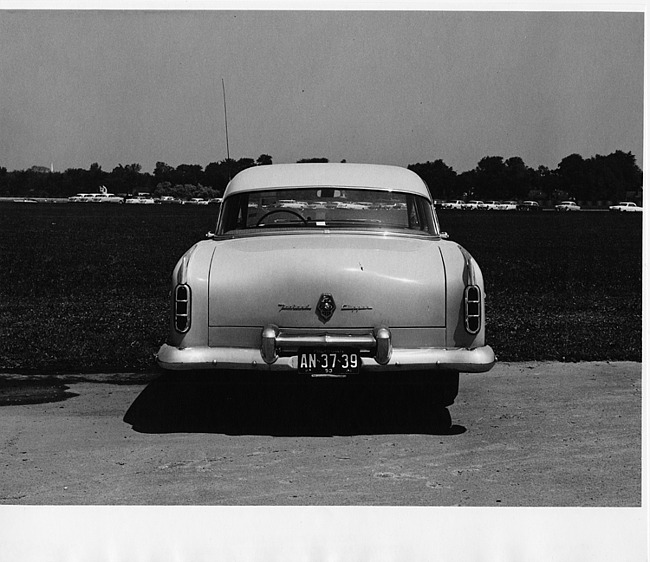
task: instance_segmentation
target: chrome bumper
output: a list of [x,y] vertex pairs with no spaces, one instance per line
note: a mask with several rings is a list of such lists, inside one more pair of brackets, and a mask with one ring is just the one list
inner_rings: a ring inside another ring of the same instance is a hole
[[[249,348],[191,347],[181,349],[164,344],[160,349],[156,358],[158,363],[162,368],[170,370],[235,369],[245,370],[286,371],[297,370],[297,355],[276,355],[271,364],[264,361],[262,349]],[[362,371],[375,371],[380,372],[418,370],[450,370],[473,373],[485,372],[491,369],[496,360],[493,350],[489,345],[472,349],[458,348],[422,348],[412,349],[392,348],[389,358],[385,364],[380,364],[374,357],[362,357]],[[323,345],[335,346],[350,345],[350,340],[346,338],[345,342],[329,341]],[[269,359],[268,348],[264,354]]]

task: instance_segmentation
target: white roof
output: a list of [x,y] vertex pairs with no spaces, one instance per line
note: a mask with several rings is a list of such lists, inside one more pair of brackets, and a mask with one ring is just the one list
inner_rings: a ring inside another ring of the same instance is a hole
[[296,164],[276,164],[256,166],[243,170],[234,177],[228,185],[224,197],[225,198],[235,193],[248,191],[269,190],[284,188],[329,187],[341,187],[406,192],[423,196],[430,200],[428,188],[421,178],[416,173],[404,168],[395,166],[345,163],[298,163]]

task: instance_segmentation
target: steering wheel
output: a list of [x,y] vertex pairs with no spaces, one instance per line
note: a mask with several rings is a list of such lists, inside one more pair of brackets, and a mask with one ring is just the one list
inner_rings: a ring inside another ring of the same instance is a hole
[[289,209],[273,209],[264,214],[258,221],[255,226],[259,227],[262,223],[262,221],[270,215],[276,213],[288,213],[294,215],[300,219],[304,223],[302,224],[307,224],[307,220],[299,213],[293,210]]

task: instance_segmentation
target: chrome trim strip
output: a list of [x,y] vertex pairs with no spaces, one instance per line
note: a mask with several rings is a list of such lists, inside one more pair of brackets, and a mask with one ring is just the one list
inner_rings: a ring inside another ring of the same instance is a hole
[[[172,370],[233,369],[248,370],[283,371],[297,370],[297,356],[280,357],[272,364],[266,364],[259,349],[246,348],[190,347],[182,349],[163,344],[157,355],[157,362],[162,368]],[[451,370],[462,372],[476,373],[489,371],[497,361],[491,346],[484,346],[472,349],[460,348],[445,349],[441,348],[393,349],[387,365],[381,365],[373,358],[362,357],[362,370],[369,371]]]
[[217,241],[258,237],[304,235],[364,235],[387,237],[426,239],[433,241],[438,241],[442,239],[439,233],[432,234],[420,231],[409,231],[411,232],[392,230],[356,229],[349,228],[317,227],[304,227],[306,228],[266,229],[231,230],[226,233],[219,233],[210,239]]
[[181,263],[177,273],[177,277],[176,284],[187,284],[188,280],[187,281],[189,263],[193,253],[197,250],[197,246],[195,243],[181,258]]
[[280,332],[276,338],[276,345],[280,348],[313,347],[325,347],[348,346],[359,347],[365,349],[373,349],[377,346],[375,338],[372,334],[358,335],[330,334],[300,335],[288,335]]
[[473,266],[473,259],[470,253],[466,249],[459,245],[457,245],[460,251],[464,258],[465,262],[465,269],[467,273],[467,281],[466,285],[471,286],[476,285],[475,274]]

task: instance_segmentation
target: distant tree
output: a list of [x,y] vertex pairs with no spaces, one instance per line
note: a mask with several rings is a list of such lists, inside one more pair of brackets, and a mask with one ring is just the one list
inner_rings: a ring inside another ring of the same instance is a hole
[[181,164],[170,174],[172,183],[181,184],[187,184],[198,185],[202,178],[203,168],[199,165],[195,165]]
[[560,188],[574,198],[581,199],[587,194],[586,167],[584,158],[580,155],[575,153],[563,158],[558,165],[557,172],[560,182]]
[[101,166],[97,163],[93,163],[90,167],[88,173],[88,178],[91,183],[99,186],[104,184],[105,175],[101,168]]
[[319,157],[315,158],[311,158],[301,159],[296,162],[298,163],[328,163],[330,159]]
[[35,166],[30,167],[28,171],[36,173],[48,173],[50,172],[50,168],[43,166],[33,165]]
[[157,197],[160,197],[164,195],[172,195],[171,190],[172,186],[170,182],[164,181],[165,182],[160,182],[155,185],[152,189],[151,193]]
[[[573,198],[585,201],[641,199],[643,175],[632,153],[618,150],[606,156],[600,155],[585,159],[580,154],[572,154],[564,158],[554,171],[542,165],[535,170],[526,166],[521,157],[511,157],[505,160],[500,156],[487,156],[481,159],[475,168],[458,174],[441,160],[409,165],[427,184],[434,198],[446,198],[509,199],[529,197],[531,193],[540,198],[553,199]],[[153,174],[143,173],[140,164],[119,165],[110,172],[104,172],[98,163],[91,164],[89,170],[70,168],[62,172],[52,172],[43,166],[33,166],[27,170],[8,171],[5,167],[0,167],[0,195],[7,197],[24,196],[66,197],[81,191],[94,192],[103,184],[113,193],[134,193],[138,191],[152,191],[158,193],[175,190],[186,195],[194,197],[222,195],[229,180],[248,167],[273,164],[271,156],[262,153],[256,160],[250,158],[230,159],[210,163],[203,171],[202,166],[182,164],[176,169],[161,161],[157,161]],[[323,163],[330,162],[327,158],[298,159],[298,163],[314,162]]]
[[248,168],[253,167],[257,164],[256,163],[252,158],[241,158],[236,162],[236,166],[237,172],[241,171]]
[[171,175],[175,169],[171,166],[170,166],[164,162],[158,161],[155,166],[153,174],[157,182],[162,182],[171,181]]
[[107,186],[111,192],[123,193],[130,195],[142,190],[142,185],[140,173],[141,169],[141,165],[137,163],[125,165],[119,164],[114,168],[107,180]]
[[528,168],[520,157],[510,157],[505,162],[505,182],[502,190],[503,196],[498,192],[491,193],[491,198],[495,199],[512,198],[521,199],[527,197],[529,193],[533,188],[533,178],[535,174],[534,170]]
[[455,196],[457,189],[457,174],[452,168],[445,164],[442,160],[438,159],[433,162],[420,163],[409,165],[408,169],[418,174],[427,185],[432,198],[437,199],[447,199]]
[[6,167],[0,167],[0,196],[9,196],[8,185],[8,180],[9,176]]
[[626,153],[620,150],[606,156],[597,155],[588,160],[589,173],[592,185],[591,200],[608,200],[619,201],[627,198],[627,194],[640,192],[643,181],[643,173],[637,165],[635,157],[630,152]]
[[[256,161],[250,158],[243,158],[239,160],[227,159],[220,162],[213,162],[207,165],[203,177],[203,183],[208,186],[214,189],[216,194],[214,196],[220,196],[224,191],[228,183],[236,174],[245,169],[256,166]],[[267,155],[263,155],[258,158],[258,162],[261,160],[265,162],[271,157]]]
[[532,187],[543,194],[543,199],[555,201],[566,199],[569,195],[561,189],[559,175],[554,171],[545,166],[540,165],[531,176]]
[[498,156],[486,156],[480,160],[475,170],[473,192],[467,194],[469,197],[477,199],[505,199],[509,198],[508,180],[508,171],[502,157]]
[[643,174],[637,165],[635,157],[629,152],[627,153],[619,150],[606,156],[599,155],[586,159],[577,154],[573,154],[563,159],[558,166],[557,172],[561,189],[578,200],[589,201],[595,201],[620,200],[626,198],[628,193],[638,193],[642,190]]
[[457,199],[473,198],[476,190],[475,186],[476,184],[476,170],[469,170],[458,175],[455,193],[451,194],[450,198]]
[[218,163],[216,162],[210,162],[205,168],[203,176],[204,178],[204,183],[215,189],[221,194],[222,194],[229,180],[229,174],[223,162]]

